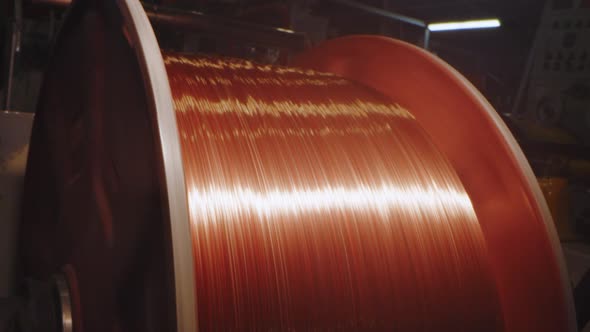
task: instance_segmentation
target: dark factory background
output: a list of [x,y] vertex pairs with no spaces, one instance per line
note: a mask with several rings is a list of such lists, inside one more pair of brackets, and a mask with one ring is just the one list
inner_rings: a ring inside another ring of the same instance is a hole
[[[501,18],[502,28],[491,30],[439,32],[430,35],[429,49],[455,67],[477,87],[500,112],[507,113],[511,111],[544,7],[544,2],[531,0],[511,1],[408,1],[384,1],[362,1],[366,6],[409,16],[428,22],[439,22],[494,17]],[[424,32],[422,28],[381,15],[336,1],[163,1],[145,1],[145,3],[177,8],[201,11],[205,13],[276,27],[292,28],[296,31],[305,32],[309,45],[315,45],[326,39],[353,34],[378,34],[396,38],[421,45],[424,39]],[[31,82],[21,82],[25,73],[37,69],[41,69],[48,58],[51,43],[57,32],[65,10],[59,5],[68,1],[23,1],[22,50],[16,60],[15,73],[16,94],[13,98],[15,108],[32,111],[35,99],[20,97],[27,88],[35,91],[37,76],[28,78]],[[3,44],[6,55],[9,47],[8,38],[9,21],[12,15],[11,1],[4,1],[1,12],[3,23]],[[195,48],[195,39],[201,41],[200,49],[209,52],[214,41],[202,36],[191,40],[189,48]],[[171,36],[167,38],[163,43],[170,43]]]
[[[196,52],[245,58],[264,63],[288,64],[294,54],[333,38],[354,34],[381,35],[403,40],[428,50],[453,66],[477,88],[495,108],[517,139],[536,175],[552,213],[565,254],[572,284],[577,285],[590,266],[590,0],[300,0],[145,0],[144,6],[151,9],[160,46],[165,50]],[[1,0],[0,5],[0,48],[2,52],[0,72],[0,109],[34,114],[44,71],[51,58],[52,48],[68,10],[69,0]],[[414,22],[432,23],[471,20],[497,17],[502,24],[498,28],[449,31],[428,31]],[[165,17],[168,12],[185,14],[188,22],[186,32],[167,26]],[[0,172],[6,168],[7,155],[0,155]],[[301,39],[288,35],[290,30],[301,33]],[[247,28],[254,32],[249,37],[243,33]],[[8,243],[13,240],[0,238],[0,242]],[[7,154],[3,147],[0,139],[0,152]],[[587,306],[582,295],[581,306]],[[0,130],[7,130],[0,122]]]

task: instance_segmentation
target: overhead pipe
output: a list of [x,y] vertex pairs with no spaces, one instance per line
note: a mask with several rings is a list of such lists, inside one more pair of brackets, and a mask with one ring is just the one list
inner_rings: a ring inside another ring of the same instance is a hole
[[329,0],[333,2],[344,5],[358,9],[362,10],[368,13],[383,17],[398,21],[412,25],[422,28],[424,28],[424,37],[423,46],[426,50],[429,47],[430,31],[426,22],[422,20],[393,12],[379,8],[367,5],[363,3],[357,1],[347,0]]
[[247,41],[254,44],[293,50],[300,51],[305,48],[305,39],[303,34],[287,29],[275,27],[270,27],[262,25],[249,23],[234,19],[210,15],[195,11],[189,11],[170,8],[143,3],[143,6],[150,21],[155,25],[169,26],[206,33],[205,34],[229,39]]

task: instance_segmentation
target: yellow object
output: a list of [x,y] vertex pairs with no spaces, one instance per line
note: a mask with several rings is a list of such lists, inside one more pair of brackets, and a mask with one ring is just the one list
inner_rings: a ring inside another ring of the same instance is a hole
[[545,177],[538,179],[541,188],[550,210],[559,236],[560,240],[567,241],[576,239],[576,236],[573,231],[569,219],[569,202],[567,188],[568,180],[564,178],[554,177]]

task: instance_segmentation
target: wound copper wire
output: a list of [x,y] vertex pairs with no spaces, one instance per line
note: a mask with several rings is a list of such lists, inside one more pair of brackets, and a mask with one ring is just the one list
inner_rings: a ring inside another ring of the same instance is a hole
[[496,287],[490,272],[485,241],[470,200],[455,172],[408,110],[370,89],[334,75],[302,69],[261,65],[242,60],[178,54],[164,54],[174,100],[183,156],[193,241],[198,324],[201,331],[501,331],[502,323]]

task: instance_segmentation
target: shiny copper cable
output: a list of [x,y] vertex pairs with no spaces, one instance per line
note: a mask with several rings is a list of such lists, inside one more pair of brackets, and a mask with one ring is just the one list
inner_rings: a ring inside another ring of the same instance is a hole
[[174,99],[182,148],[193,238],[198,325],[201,331],[346,331],[372,330],[423,331],[501,331],[503,326],[495,283],[491,276],[485,241],[470,200],[455,172],[408,110],[370,89],[333,75],[314,71],[254,64],[248,61],[176,54],[167,54],[164,58]]

